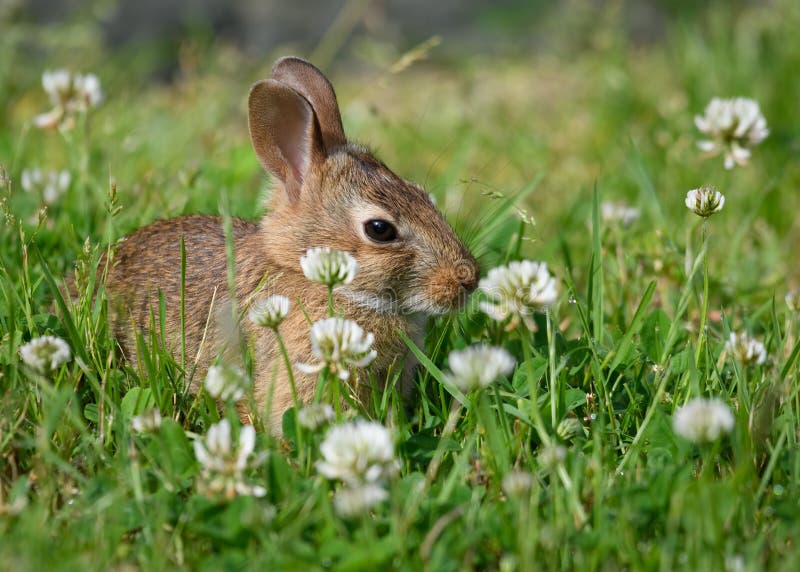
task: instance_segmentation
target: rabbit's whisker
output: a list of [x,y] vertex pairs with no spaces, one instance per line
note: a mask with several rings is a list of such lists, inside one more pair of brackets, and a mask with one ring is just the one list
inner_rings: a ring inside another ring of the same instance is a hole
[[343,288],[339,288],[335,291],[341,294],[358,306],[377,312],[387,314],[396,314],[400,308],[397,299],[392,297],[383,295]]

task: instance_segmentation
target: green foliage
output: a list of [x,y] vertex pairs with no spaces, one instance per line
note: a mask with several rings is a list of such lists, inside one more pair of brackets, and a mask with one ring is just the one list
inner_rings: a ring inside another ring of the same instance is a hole
[[[243,105],[247,89],[270,65],[200,36],[186,47],[200,63],[181,69],[170,86],[147,81],[158,67],[157,45],[136,53],[103,51],[96,28],[86,23],[40,28],[17,22],[0,36],[0,208],[0,561],[24,569],[200,569],[336,570],[733,569],[794,569],[799,558],[796,498],[800,498],[799,387],[800,321],[782,299],[798,279],[793,256],[800,234],[794,213],[800,208],[797,117],[800,9],[788,0],[766,6],[687,3],[669,18],[662,42],[638,46],[616,31],[618,13],[611,9],[584,28],[576,15],[549,16],[566,30],[591,30],[566,51],[503,62],[469,59],[393,73],[384,70],[334,74],[348,134],[371,143],[400,175],[424,183],[486,269],[519,258],[545,260],[560,280],[559,303],[536,318],[537,331],[503,328],[478,311],[479,293],[460,314],[431,320],[423,348],[408,344],[421,363],[418,400],[407,409],[392,385],[359,412],[392,428],[402,469],[389,485],[389,499],[364,518],[338,517],[331,500],[334,489],[315,469],[323,433],[300,429],[294,409],[284,416],[282,440],[259,432],[255,451],[266,456],[247,471],[249,482],[265,487],[267,496],[224,499],[202,494],[193,444],[223,417],[238,425],[236,412],[188,389],[193,374],[184,354],[171,355],[158,328],[138,340],[138,367],[123,360],[113,339],[103,287],[104,253],[114,240],[156,218],[198,212],[257,218],[263,210],[264,176],[249,147]],[[702,158],[692,120],[714,96],[749,96],[759,101],[772,132],[747,165],[725,172],[721,158]],[[107,100],[71,131],[40,131],[31,121],[49,105],[39,83],[42,71],[60,66],[99,75]],[[484,391],[464,396],[446,377],[448,352],[479,342],[503,346],[518,359],[516,372]],[[720,396],[734,411],[735,430],[712,445],[692,445],[673,432],[672,416],[690,397]],[[28,340],[46,334],[60,336],[71,346],[74,359],[49,374],[23,365],[17,350]],[[22,170],[34,167],[72,172],[72,185],[40,216],[41,199],[20,188]],[[686,191],[707,183],[716,184],[728,201],[705,227],[682,205]],[[731,332],[748,331],[767,345],[765,364],[744,364],[723,347]],[[602,202],[625,201],[643,211],[630,227],[602,220]],[[531,490],[517,496],[503,490],[503,479],[515,469],[532,474]],[[136,433],[130,420],[156,406],[164,419],[157,431]],[[564,447],[565,457],[554,465],[546,463],[547,447]],[[63,295],[68,274],[76,276],[77,295]],[[496,17],[491,25],[520,26]]]

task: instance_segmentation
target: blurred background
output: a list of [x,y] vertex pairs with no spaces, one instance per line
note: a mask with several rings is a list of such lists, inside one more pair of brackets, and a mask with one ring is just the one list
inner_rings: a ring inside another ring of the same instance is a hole
[[[118,51],[147,45],[160,60],[159,73],[168,78],[178,68],[180,47],[186,40],[225,42],[253,56],[279,50],[313,54],[324,68],[338,59],[385,64],[413,46],[433,36],[440,36],[443,41],[443,53],[458,58],[471,54],[516,55],[539,51],[557,51],[567,47],[580,49],[591,46],[599,18],[605,12],[619,12],[620,33],[639,43],[651,43],[662,39],[668,26],[677,19],[691,18],[707,9],[709,3],[684,0],[575,1],[541,0],[441,0],[434,2],[423,0],[171,0],[153,0],[88,2],[77,0],[3,0],[3,12],[16,20],[45,25],[54,25],[85,20],[95,23],[106,47]],[[723,4],[744,7],[748,2],[724,2]]]
[[[0,160],[13,180],[29,166],[79,170],[73,181],[71,215],[57,239],[77,251],[86,236],[100,239],[106,227],[103,206],[110,178],[116,183],[123,207],[111,235],[120,235],[152,219],[192,212],[219,213],[222,201],[233,214],[253,218],[262,212],[266,178],[251,151],[246,126],[246,95],[252,82],[266,76],[276,58],[289,53],[309,58],[333,79],[349,137],[367,144],[399,175],[425,184],[454,223],[474,224],[489,201],[533,187],[508,225],[530,224],[526,249],[547,260],[586,245],[592,190],[597,184],[604,199],[627,202],[643,210],[638,256],[647,261],[666,239],[683,240],[685,191],[709,182],[718,185],[752,220],[744,226],[733,217],[716,225],[729,225],[742,249],[731,251],[731,263],[753,256],[744,283],[785,279],[787,266],[781,254],[800,240],[800,225],[796,222],[799,138],[797,124],[800,5],[796,0],[749,1],[617,0],[522,1],[324,0],[176,0],[98,1],[0,0]],[[721,159],[700,156],[693,119],[713,97],[751,96],[760,103],[772,132],[746,168],[725,172]],[[43,71],[61,68],[99,76],[105,99],[92,113],[85,133],[60,136],[32,127],[33,118],[48,109],[48,99],[40,84]],[[21,212],[36,213],[34,200],[19,193],[12,201]],[[768,247],[766,257],[746,245],[749,240]],[[51,206],[51,219],[59,226],[59,205]],[[84,164],[75,157],[81,144],[88,154]],[[501,245],[479,245],[489,251]]]

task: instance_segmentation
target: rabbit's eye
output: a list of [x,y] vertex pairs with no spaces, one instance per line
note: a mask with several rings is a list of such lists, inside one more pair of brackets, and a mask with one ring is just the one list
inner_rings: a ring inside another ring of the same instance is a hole
[[389,242],[395,240],[397,237],[397,230],[392,224],[384,220],[378,219],[368,220],[364,225],[364,230],[366,235],[371,239],[378,242]]

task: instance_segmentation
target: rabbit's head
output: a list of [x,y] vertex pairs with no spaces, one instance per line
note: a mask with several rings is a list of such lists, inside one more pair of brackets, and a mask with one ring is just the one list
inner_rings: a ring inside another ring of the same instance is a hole
[[271,78],[255,83],[249,95],[249,125],[253,146],[260,161],[275,181],[270,213],[263,219],[265,251],[286,272],[299,271],[299,260],[309,247],[326,246],[352,253],[361,268],[352,283],[336,290],[355,303],[380,312],[440,314],[461,306],[478,281],[478,269],[475,259],[460,241],[421,187],[397,176],[367,150],[346,140],[333,87],[319,70],[308,62],[295,58],[283,58],[275,64]]

